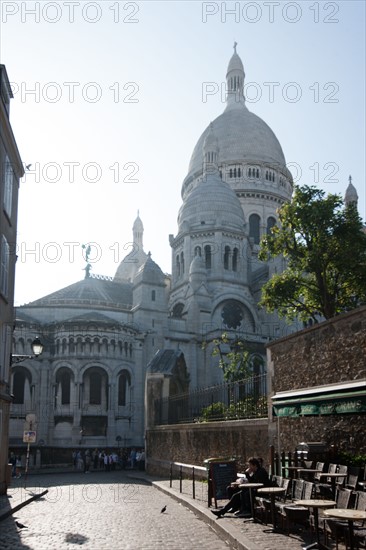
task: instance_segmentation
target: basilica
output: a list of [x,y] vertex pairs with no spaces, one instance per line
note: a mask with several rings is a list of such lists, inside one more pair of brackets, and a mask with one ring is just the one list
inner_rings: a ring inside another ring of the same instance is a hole
[[[38,445],[54,449],[82,447],[101,448],[143,446],[145,429],[144,402],[146,372],[170,372],[179,364],[185,374],[176,392],[206,387],[222,382],[223,374],[212,354],[212,342],[224,332],[231,338],[243,338],[252,355],[254,373],[265,372],[265,343],[302,327],[289,324],[258,307],[262,285],[275,273],[283,269],[282,259],[265,263],[258,260],[260,238],[277,223],[277,209],[292,197],[293,183],[281,146],[274,133],[264,121],[247,108],[243,91],[245,75],[243,64],[235,47],[227,69],[227,100],[224,112],[210,123],[199,138],[192,154],[187,175],[182,184],[182,204],[178,214],[178,233],[169,235],[172,261],[171,274],[164,274],[143,246],[144,225],[138,214],[133,225],[133,249],[119,265],[113,278],[91,275],[87,269],[85,278],[17,309],[13,349],[16,354],[26,353],[30,342],[37,336],[41,337],[45,347],[41,357],[12,366],[12,402],[10,426],[10,446],[20,446],[26,419],[33,418]],[[358,195],[351,183],[348,192]]]

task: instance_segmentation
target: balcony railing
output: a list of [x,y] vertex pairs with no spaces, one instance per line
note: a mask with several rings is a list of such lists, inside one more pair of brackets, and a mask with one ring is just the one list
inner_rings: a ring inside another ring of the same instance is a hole
[[234,420],[256,418],[264,418],[268,416],[266,374],[232,383],[224,383],[178,395],[165,398],[155,399],[154,403],[155,419],[155,424],[168,424]]

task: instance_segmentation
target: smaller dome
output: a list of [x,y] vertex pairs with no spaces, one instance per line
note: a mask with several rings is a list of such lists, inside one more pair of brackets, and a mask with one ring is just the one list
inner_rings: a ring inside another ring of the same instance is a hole
[[245,223],[244,214],[239,200],[235,193],[227,183],[221,180],[217,171],[213,173],[207,173],[204,178],[191,192],[186,198],[180,209],[178,216],[178,222],[179,232],[190,230],[193,228],[207,229],[206,230],[216,227],[223,227],[243,231]]
[[201,255],[196,255],[191,262],[189,272],[190,275],[201,274],[207,274],[206,270],[205,263]]
[[164,283],[165,279],[164,274],[161,269],[151,258],[151,253],[149,252],[145,263],[141,266],[137,272],[134,280],[134,284],[142,282],[153,284],[160,284]]

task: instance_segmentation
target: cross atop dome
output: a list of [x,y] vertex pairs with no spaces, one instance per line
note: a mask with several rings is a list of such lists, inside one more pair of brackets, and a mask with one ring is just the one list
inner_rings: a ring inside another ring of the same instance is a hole
[[236,51],[236,47],[238,44],[235,40],[234,43],[234,47],[233,45],[234,49],[234,53],[236,54],[237,52]]

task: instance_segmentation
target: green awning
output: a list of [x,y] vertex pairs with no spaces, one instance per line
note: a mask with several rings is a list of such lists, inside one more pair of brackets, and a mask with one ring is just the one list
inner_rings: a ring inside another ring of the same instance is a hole
[[309,388],[292,392],[284,392],[276,394],[272,397],[273,403],[273,412],[274,416],[283,417],[293,417],[313,415],[352,414],[359,414],[366,413],[366,385],[363,380],[358,383],[333,386],[332,390],[336,389],[339,391],[330,391],[331,387],[327,386],[314,388]]

